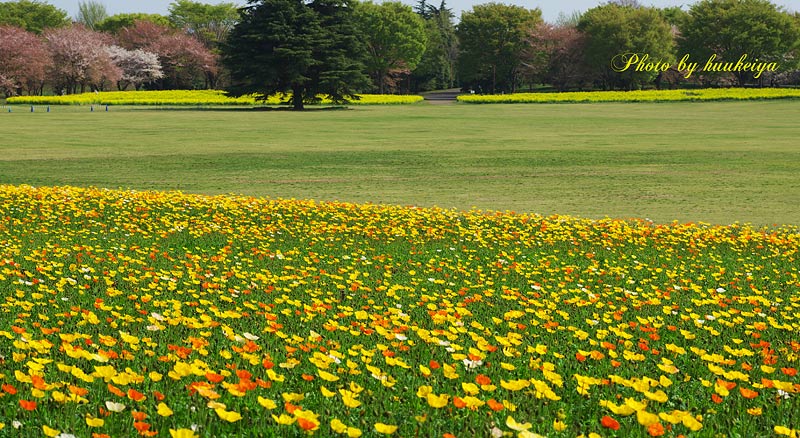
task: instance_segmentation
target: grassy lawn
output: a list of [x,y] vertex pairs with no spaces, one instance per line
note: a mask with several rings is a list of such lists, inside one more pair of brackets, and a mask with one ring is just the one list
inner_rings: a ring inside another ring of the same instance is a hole
[[296,198],[523,211],[591,217],[643,217],[658,221],[751,222],[755,224],[800,223],[800,103],[795,101],[698,103],[518,105],[418,105],[387,107],[362,107],[345,110],[301,113],[243,110],[168,110],[114,107],[108,112],[80,107],[53,107],[50,113],[21,106],[0,112],[3,139],[0,145],[0,183],[170,190],[203,193],[237,193],[278,198]]

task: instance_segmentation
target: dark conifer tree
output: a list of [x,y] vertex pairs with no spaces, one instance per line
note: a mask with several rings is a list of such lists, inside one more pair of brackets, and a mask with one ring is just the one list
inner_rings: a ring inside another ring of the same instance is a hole
[[291,92],[293,109],[302,110],[305,103],[315,101],[317,94],[324,94],[339,102],[353,97],[358,88],[367,83],[361,62],[363,50],[356,36],[352,18],[352,8],[349,0],[315,0],[307,3],[303,0],[249,0],[248,5],[242,9],[242,17],[231,33],[223,52],[223,59],[231,73],[231,85],[228,90],[234,95],[261,93],[266,97],[279,92]]

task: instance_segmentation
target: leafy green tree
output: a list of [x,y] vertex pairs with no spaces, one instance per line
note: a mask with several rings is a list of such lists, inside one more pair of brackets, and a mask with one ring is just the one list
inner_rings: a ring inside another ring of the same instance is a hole
[[[716,61],[735,62],[743,55],[747,54],[747,61],[753,62],[757,59],[762,62],[778,62],[780,67],[787,68],[796,66],[796,57],[793,51],[797,48],[800,31],[792,16],[766,0],[703,0],[690,7],[689,15],[680,29],[681,36],[680,43],[681,52],[690,54],[692,58],[704,63],[711,55],[716,55]],[[753,72],[739,71],[734,74],[741,86],[754,77]]]
[[113,15],[105,19],[96,26],[96,30],[110,33],[117,34],[124,28],[133,28],[137,21],[149,22],[159,26],[171,26],[168,17],[158,14],[134,13],[123,13]]
[[208,47],[214,49],[225,40],[230,31],[239,19],[239,10],[235,3],[206,4],[189,0],[178,0],[170,4],[169,11],[169,19],[173,26],[183,29],[197,38]]
[[76,20],[81,23],[86,27],[92,30],[98,30],[96,26],[108,17],[108,14],[105,5],[96,1],[90,0],[83,2],[79,2],[78,6],[79,10]]
[[366,66],[376,85],[378,92],[383,94],[397,77],[408,74],[416,67],[425,51],[427,39],[423,20],[413,12],[412,8],[401,3],[392,1],[379,4],[368,2],[357,4],[355,11],[356,21],[359,33],[367,50]]
[[688,18],[688,12],[684,11],[681,7],[667,7],[660,9],[662,15],[669,25],[676,27],[681,27],[686,19]]
[[[425,5],[426,14],[421,14],[419,10],[415,10],[425,21],[425,32],[427,36],[427,42],[426,49],[419,63],[411,76],[412,86],[416,91],[449,88],[455,86],[456,72],[456,62],[458,54],[458,40],[455,30],[452,11],[446,6],[443,0],[438,8],[431,5]],[[421,2],[418,9],[423,9]]]
[[585,51],[587,67],[596,74],[597,80],[604,89],[611,88],[632,89],[654,81],[659,77],[659,71],[636,71],[636,65],[632,65],[624,71],[620,71],[631,53],[642,59],[647,55],[647,62],[658,62],[674,64],[674,40],[671,27],[659,10],[653,8],[624,6],[613,4],[608,4],[588,10],[581,18],[577,29],[584,34],[586,41]]
[[526,38],[542,20],[539,8],[533,9],[495,3],[488,3],[474,6],[472,11],[464,12],[457,28],[457,33],[460,43],[458,62],[459,76],[464,85],[472,87],[476,86],[491,93],[502,91],[515,92],[520,78],[521,59],[526,47]]
[[43,3],[38,0],[18,0],[0,3],[0,24],[5,24],[19,27],[31,32],[41,34],[45,29],[63,27],[70,23],[66,12],[49,4]]
[[307,3],[303,0],[249,0],[237,25],[233,28],[223,49],[223,61],[230,70],[232,83],[228,90],[233,94],[261,93],[264,97],[280,92],[292,92],[291,99],[294,110],[302,110],[306,102],[315,101],[317,94],[325,94],[335,101],[342,102],[354,97],[359,88],[366,85],[367,79],[363,73],[364,65],[358,61],[363,57],[363,48],[359,43],[353,18],[353,6],[349,0],[315,0]]

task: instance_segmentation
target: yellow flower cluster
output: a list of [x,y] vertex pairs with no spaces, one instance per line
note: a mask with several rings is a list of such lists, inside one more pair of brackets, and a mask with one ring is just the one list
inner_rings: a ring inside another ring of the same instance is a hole
[[[277,105],[289,100],[289,95],[280,94],[269,97],[263,101],[254,95],[244,96],[234,98],[219,90],[157,90],[155,91],[132,91],[88,93],[60,96],[23,96],[11,97],[6,101],[10,104],[52,105],[147,105],[180,106],[253,105],[258,104]],[[413,95],[381,95],[361,94],[357,100],[353,100],[351,104],[375,105],[380,104],[408,104],[422,101],[424,97]],[[320,104],[331,104],[331,100],[322,95]]]
[[747,100],[767,99],[800,98],[800,89],[776,88],[712,88],[714,89],[677,90],[605,91],[579,92],[547,93],[520,93],[500,95],[462,95],[457,97],[458,101],[466,103],[563,103],[567,102],[578,103],[609,102],[646,102]]
[[733,435],[796,436],[800,388],[800,234],[797,227],[763,228],[636,221],[372,205],[59,187],[0,186],[0,426],[16,435],[104,437],[119,436],[239,436],[256,429],[263,436],[563,436],[672,436],[721,431]]

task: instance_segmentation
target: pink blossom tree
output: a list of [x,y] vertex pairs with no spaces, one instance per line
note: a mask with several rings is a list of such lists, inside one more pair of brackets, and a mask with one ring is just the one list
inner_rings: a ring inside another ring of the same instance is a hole
[[0,92],[8,97],[26,92],[30,94],[41,94],[52,60],[45,44],[38,36],[23,29],[11,26],[0,26]]
[[129,50],[140,49],[157,54],[163,71],[163,76],[159,84],[161,88],[214,88],[218,69],[217,56],[206,47],[197,39],[178,30],[146,21],[136,21],[133,27],[125,28],[120,31],[118,41],[121,46]]
[[163,77],[163,72],[157,54],[140,49],[128,50],[119,46],[113,45],[106,48],[113,61],[122,71],[122,75],[117,84],[119,90],[123,90],[132,85],[138,91],[143,84],[150,83]]
[[85,92],[87,88],[101,91],[111,84],[115,84],[122,76],[122,71],[113,61],[107,50],[111,42],[109,37],[101,33],[89,30],[79,24],[71,27],[49,30],[44,34],[53,60],[53,65],[50,71],[53,85],[56,92],[66,93]]

